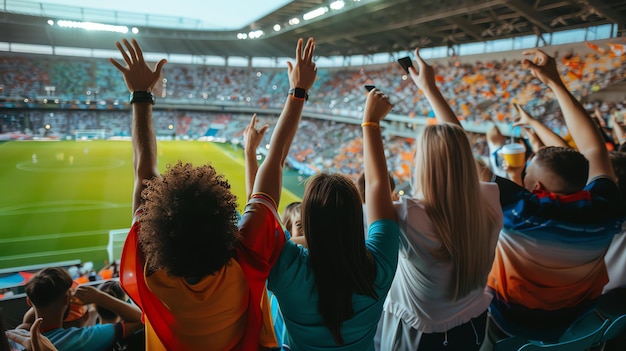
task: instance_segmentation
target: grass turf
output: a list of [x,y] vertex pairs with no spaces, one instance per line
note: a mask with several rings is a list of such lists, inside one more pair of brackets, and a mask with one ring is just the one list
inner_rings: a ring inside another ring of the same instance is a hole
[[[107,258],[108,230],[130,227],[133,178],[131,143],[127,141],[14,141],[0,144],[0,268],[50,263],[77,259],[94,262],[96,267],[102,266]],[[244,160],[242,151],[231,146],[195,141],[166,141],[158,143],[159,171],[164,171],[166,165],[180,160],[198,165],[210,162],[221,173],[225,174],[239,200],[239,209],[243,209],[245,196],[244,173]],[[291,189],[282,193],[280,211],[290,202],[299,200],[303,190],[296,173],[292,171],[285,175],[285,186]]]

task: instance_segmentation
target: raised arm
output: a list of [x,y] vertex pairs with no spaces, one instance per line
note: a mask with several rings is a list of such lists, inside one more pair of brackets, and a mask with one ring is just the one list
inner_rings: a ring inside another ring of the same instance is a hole
[[521,129],[522,132],[526,137],[527,138],[533,153],[535,153],[541,148],[545,146],[545,145],[535,132],[536,131],[532,128],[528,127],[525,127]]
[[144,188],[143,180],[159,176],[157,166],[156,147],[156,139],[153,125],[152,112],[153,97],[151,94],[154,87],[160,78],[165,59],[160,60],[152,70],[144,61],[142,50],[135,39],[131,39],[132,44],[124,38],[123,42],[125,49],[120,42],[115,42],[127,66],[123,66],[111,57],[110,62],[122,73],[127,86],[131,94],[132,115],[132,126],[133,164],[135,173],[134,177],[133,214],[142,204],[141,193]]
[[[297,94],[289,94],[272,135],[268,154],[258,171],[256,179],[254,183],[253,192],[266,194],[272,198],[278,207],[281,193],[283,166],[300,121],[305,99],[295,96]],[[288,63],[288,72],[290,84],[290,89],[303,89],[306,93],[311,88],[315,80],[317,71],[313,56],[315,45],[311,37],[305,45],[302,39],[298,40],[296,51],[296,64]]]
[[554,92],[563,114],[567,126],[580,152],[588,159],[590,168],[589,173],[589,179],[599,175],[606,175],[615,178],[615,174],[610,163],[605,144],[600,134],[591,118],[575,97],[570,93],[561,79],[557,70],[555,59],[539,49],[535,49],[523,52],[524,55],[530,55],[534,56],[532,61],[527,59],[522,60],[523,66],[529,68],[534,77],[538,78]]
[[379,122],[391,111],[392,106],[387,96],[377,89],[374,89],[368,93],[362,124],[363,129],[364,167],[366,186],[365,185],[366,211],[368,225],[377,220],[384,219],[391,219],[396,220],[396,217],[392,202],[388,171],[386,161]]
[[626,140],[623,127],[621,125],[617,120],[614,114],[611,114],[610,120],[611,119],[612,126],[617,143],[617,144],[621,144],[626,141]]
[[258,168],[258,162],[256,156],[256,152],[259,145],[263,138],[265,133],[269,127],[269,125],[265,125],[258,130],[256,128],[257,119],[255,113],[251,119],[250,124],[246,126],[243,133],[244,145],[245,167],[246,198],[249,200],[252,194],[254,184]]
[[433,68],[424,61],[419,54],[419,48],[415,48],[415,52],[417,67],[410,67],[409,72],[411,77],[419,89],[423,91],[435,114],[437,121],[441,123],[443,122],[461,125],[458,119],[440,92],[436,85]]
[[547,146],[551,146],[568,147],[568,144],[558,135],[538,120],[534,118],[518,104],[514,104],[515,107],[519,115],[519,116],[514,122],[514,126],[528,126],[532,128],[536,134],[543,144]]
[[142,311],[136,306],[116,298],[91,286],[81,285],[76,289],[75,296],[81,300],[85,304],[89,304],[93,303],[99,306],[103,307],[120,316],[120,317],[124,322],[124,338],[143,328],[143,324],[141,322]]

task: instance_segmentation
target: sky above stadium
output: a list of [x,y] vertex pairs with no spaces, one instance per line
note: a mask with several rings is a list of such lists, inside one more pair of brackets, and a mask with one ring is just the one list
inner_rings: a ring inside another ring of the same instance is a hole
[[85,8],[100,9],[115,11],[139,13],[145,13],[154,15],[180,17],[201,20],[205,29],[222,30],[231,30],[241,28],[293,1],[293,0],[174,0],[167,1],[161,0],[108,0],[104,1],[82,0],[36,0],[31,2],[47,4],[53,4],[66,5]]

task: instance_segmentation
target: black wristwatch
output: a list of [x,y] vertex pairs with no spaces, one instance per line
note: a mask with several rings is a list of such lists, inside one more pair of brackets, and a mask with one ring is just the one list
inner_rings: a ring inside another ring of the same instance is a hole
[[308,101],[308,95],[305,89],[296,87],[295,89],[290,89],[289,92],[290,95],[293,95],[293,97],[299,99],[303,99],[306,101]]
[[136,103],[150,102],[153,106],[155,103],[155,96],[151,92],[145,91],[136,91],[130,94],[130,102],[131,104]]

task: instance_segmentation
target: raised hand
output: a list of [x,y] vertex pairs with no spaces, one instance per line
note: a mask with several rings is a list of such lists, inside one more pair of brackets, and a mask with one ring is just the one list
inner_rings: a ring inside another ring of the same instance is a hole
[[135,39],[131,39],[132,45],[126,39],[122,39],[126,49],[126,51],[120,42],[115,42],[127,66],[123,66],[114,59],[109,57],[109,60],[123,75],[125,81],[130,92],[141,91],[146,91],[151,92],[161,75],[162,69],[167,60],[163,59],[158,62],[153,69],[149,68],[144,60],[142,51]]
[[258,130],[256,128],[257,121],[256,112],[252,117],[249,125],[246,126],[243,133],[245,151],[246,153],[255,154],[258,147],[263,138],[265,133],[269,127],[267,124],[263,126]]
[[513,121],[513,126],[526,126],[531,124],[534,119],[532,116],[519,105],[518,104],[514,104],[515,108],[518,113],[518,117]]
[[526,56],[534,55],[532,61],[526,58],[522,60],[522,67],[530,69],[533,76],[540,80],[545,84],[549,86],[556,84],[562,84],[562,81],[558,72],[555,59],[539,49],[532,49],[523,52],[522,54]]
[[85,304],[97,303],[98,299],[102,292],[92,286],[85,285],[81,285],[76,288],[76,290],[73,295]]
[[433,68],[422,59],[419,53],[419,48],[415,48],[415,52],[417,67],[409,67],[409,74],[419,89],[423,92],[434,112],[438,122],[443,123],[451,123],[462,127],[458,119],[454,113],[437,87],[435,81],[435,76]]
[[303,39],[299,39],[297,43],[296,54],[296,61],[295,66],[290,62],[288,60],[288,72],[290,84],[290,88],[301,88],[307,90],[309,90],[315,82],[317,69],[315,64],[313,61],[313,57],[315,46],[313,38],[309,38],[303,49]]
[[417,68],[415,66],[409,67],[409,73],[413,81],[414,81],[418,88],[424,91],[435,88],[436,89],[435,81],[435,77],[433,68],[424,61],[421,57],[419,53],[419,48],[415,48],[415,54],[416,58]]
[[364,112],[363,123],[372,122],[377,123],[384,119],[386,115],[390,112],[393,106],[389,101],[389,97],[377,89],[373,89],[368,93]]

